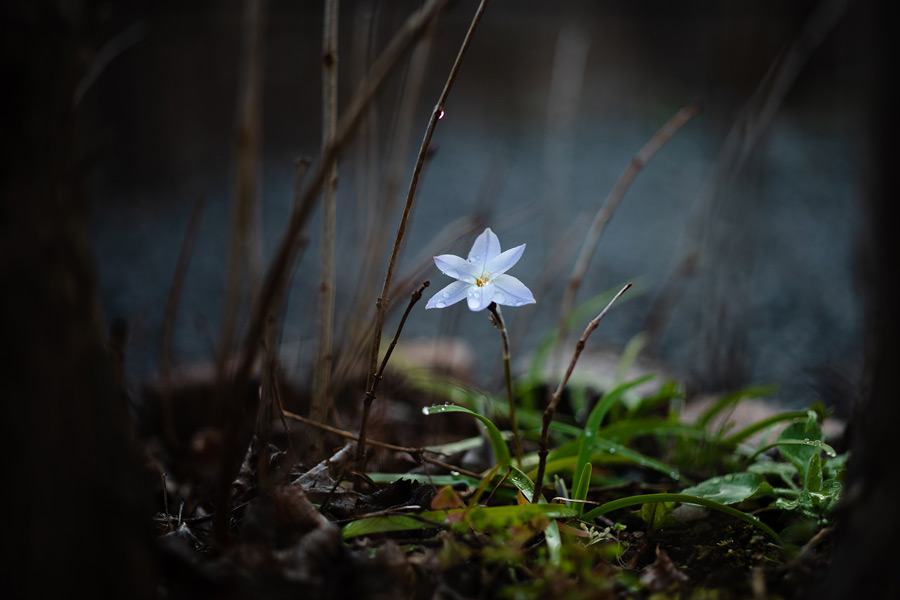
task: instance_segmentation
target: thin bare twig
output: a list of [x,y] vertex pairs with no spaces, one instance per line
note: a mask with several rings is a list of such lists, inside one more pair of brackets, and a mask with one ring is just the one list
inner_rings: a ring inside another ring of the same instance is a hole
[[425,288],[430,285],[430,281],[426,280],[412,294],[406,309],[402,316],[396,332],[388,348],[377,372],[373,375],[371,383],[365,397],[355,460],[357,464],[361,464],[364,456],[366,441],[366,434],[368,419],[372,404],[376,397],[375,393],[382,378],[389,359],[396,345],[403,327],[412,308],[421,298]]
[[[437,459],[426,456],[425,453],[440,455],[443,454],[426,448],[407,447],[392,444],[373,439],[368,439],[367,444],[399,452],[406,452],[428,463],[475,478],[482,478],[479,474]],[[359,441],[359,435],[322,423],[317,422],[283,409],[282,413],[284,417],[297,421],[350,440]]]
[[616,301],[633,285],[629,282],[622,288],[597,317],[589,322],[576,346],[571,360],[563,378],[551,398],[543,414],[542,427],[539,455],[539,462],[532,502],[535,503],[539,502],[541,495],[548,451],[548,445],[549,427],[564,389],[584,348],[588,338]]
[[[335,281],[336,198],[338,179],[337,159],[328,166],[328,172],[322,194],[322,227],[320,277],[318,292],[317,360],[314,375],[312,400],[310,417],[319,421],[326,421],[331,402],[331,378],[333,362],[333,325],[334,319]],[[338,20],[339,0],[326,0],[323,30],[323,54],[322,59],[323,81],[323,132],[322,141],[323,151],[333,140],[337,127],[338,59]],[[316,454],[320,455],[324,450],[324,437],[316,434],[311,441]]]
[[576,295],[586,273],[595,250],[606,227],[619,204],[643,167],[664,144],[691,118],[699,112],[700,108],[698,104],[694,103],[683,108],[662,127],[632,159],[603,204],[596,214],[571,274],[563,299],[560,313],[558,343],[562,343],[566,335],[566,320],[572,309]]
[[[365,402],[371,405],[373,388],[376,384],[376,368],[380,351],[381,338],[396,261],[405,232],[406,225],[417,189],[419,178],[437,122],[444,116],[444,106],[457,76],[460,66],[485,9],[488,0],[481,0],[461,46],[444,87],[432,112],[419,152],[412,176],[404,208],[398,228],[395,242],[392,251],[380,297],[376,300],[376,309],[375,326],[369,364],[369,377]],[[368,415],[368,409],[364,407],[360,432],[360,443],[357,448],[356,459],[358,464],[362,462],[364,454],[366,419]]]

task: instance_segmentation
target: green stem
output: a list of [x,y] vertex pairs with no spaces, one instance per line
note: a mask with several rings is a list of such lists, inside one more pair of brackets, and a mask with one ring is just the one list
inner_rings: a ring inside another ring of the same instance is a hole
[[517,467],[521,469],[522,463],[522,454],[521,441],[519,433],[516,412],[516,408],[513,390],[511,374],[510,359],[509,340],[507,330],[499,306],[493,302],[487,307],[491,314],[493,324],[500,331],[503,344],[503,356],[508,402],[510,425],[513,436],[514,453]]

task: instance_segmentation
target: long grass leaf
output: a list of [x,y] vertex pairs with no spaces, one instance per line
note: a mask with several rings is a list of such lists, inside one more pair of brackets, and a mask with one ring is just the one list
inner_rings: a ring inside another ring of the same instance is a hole
[[466,408],[455,405],[450,404],[446,405],[437,405],[423,408],[423,413],[427,415],[452,413],[453,412],[459,412],[471,415],[483,423],[486,429],[498,464],[505,466],[511,463],[511,455],[500,431],[492,421],[486,417]]
[[576,479],[573,483],[573,489],[577,489],[579,484],[578,477],[597,445],[595,439],[604,417],[616,401],[627,391],[651,379],[655,375],[648,375],[620,385],[605,394],[591,411],[583,432],[575,468]]
[[669,493],[632,496],[608,502],[585,513],[583,517],[584,520],[592,520],[600,516],[619,509],[650,503],[661,502],[679,502],[685,504],[693,504],[719,511],[741,520],[760,529],[776,541],[780,546],[781,540],[777,533],[756,517],[720,503],[704,498],[685,494]]
[[576,516],[575,509],[561,504],[525,504],[518,505],[430,511],[414,514],[381,515],[359,519],[348,523],[342,530],[342,536],[344,540],[362,535],[399,531],[404,531],[442,527],[464,520],[469,526],[478,531],[507,528],[512,525],[528,522],[536,517],[544,517],[548,519],[571,518]]

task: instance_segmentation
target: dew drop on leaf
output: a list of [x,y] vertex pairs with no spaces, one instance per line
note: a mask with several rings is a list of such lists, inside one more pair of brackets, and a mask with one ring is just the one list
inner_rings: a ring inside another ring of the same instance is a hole
[[438,308],[442,308],[446,307],[446,303],[442,301],[438,301],[436,304],[437,309]]

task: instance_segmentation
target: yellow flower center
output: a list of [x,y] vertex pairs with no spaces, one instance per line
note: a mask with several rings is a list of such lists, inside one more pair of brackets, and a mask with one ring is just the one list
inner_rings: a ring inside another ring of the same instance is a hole
[[478,287],[482,287],[488,283],[488,278],[484,276],[481,278],[476,279],[476,284]]

